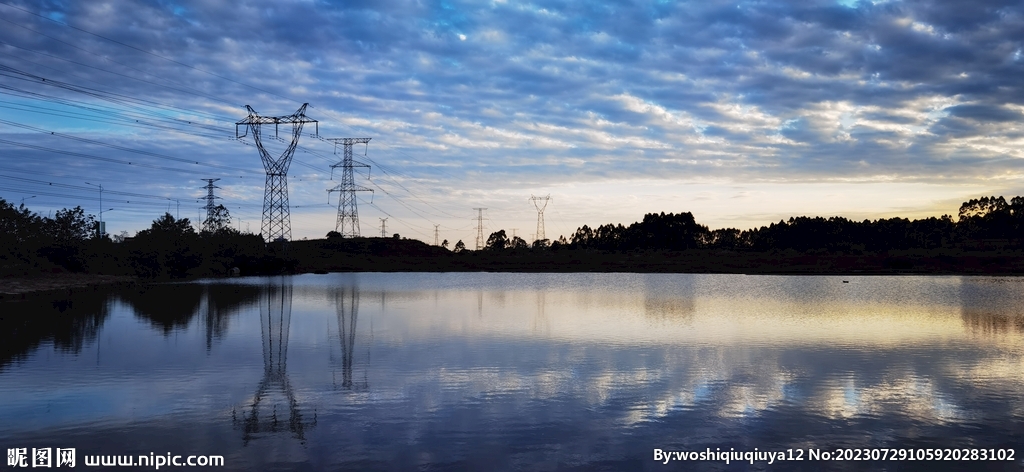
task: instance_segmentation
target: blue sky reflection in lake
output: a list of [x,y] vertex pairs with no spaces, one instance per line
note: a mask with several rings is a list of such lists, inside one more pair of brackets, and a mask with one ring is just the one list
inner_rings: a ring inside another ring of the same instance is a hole
[[[553,469],[574,467],[605,469],[661,468],[651,459],[653,448],[767,450],[807,447],[1016,447],[1023,453],[1024,321],[1021,279],[1009,278],[921,277],[809,277],[641,274],[327,274],[160,286],[143,293],[114,295],[101,303],[73,303],[64,313],[97,321],[68,328],[96,332],[77,344],[61,343],[56,333],[40,334],[39,344],[0,358],[0,442],[8,447],[77,447],[81,454],[147,454],[152,451],[225,455],[229,468],[315,469]],[[1016,470],[1016,463],[985,463],[993,470]],[[726,469],[723,464],[705,463],[707,470]]]

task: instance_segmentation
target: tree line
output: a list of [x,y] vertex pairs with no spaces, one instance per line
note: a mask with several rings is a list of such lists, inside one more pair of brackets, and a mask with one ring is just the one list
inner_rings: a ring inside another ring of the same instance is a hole
[[[712,249],[759,251],[792,250],[799,252],[818,251],[837,253],[877,252],[892,250],[955,248],[970,249],[1021,248],[1024,244],[1024,197],[1017,196],[1008,201],[1003,197],[990,196],[970,200],[961,204],[956,221],[951,215],[914,220],[899,217],[857,221],[842,217],[796,217],[748,230],[729,228],[710,230],[707,226],[697,223],[692,213],[648,213],[643,219],[628,226],[620,224],[605,224],[592,228],[586,225],[579,228],[569,238],[561,237],[555,241],[537,241],[531,246],[555,249],[588,249],[610,251]],[[486,246],[486,250],[524,249],[526,242],[509,240],[503,230],[491,233]]]
[[[492,232],[483,250],[491,254],[513,254],[523,251],[567,250],[630,251],[707,249],[758,252],[785,251],[851,254],[878,253],[893,250],[935,250],[945,248],[965,250],[1024,249],[1024,197],[991,197],[972,199],[962,204],[955,220],[951,215],[914,220],[899,217],[857,221],[841,217],[796,217],[748,230],[729,228],[711,230],[697,222],[691,213],[650,213],[631,225],[605,224],[593,228],[583,225],[567,238],[563,236],[554,241],[540,240],[530,244],[518,237],[509,238],[504,230]],[[267,274],[293,271],[301,258],[313,257],[298,249],[289,254],[286,244],[266,244],[260,235],[239,232],[230,226],[230,214],[220,205],[200,231],[196,231],[187,218],[178,219],[167,213],[153,221],[150,227],[139,232],[133,237],[100,235],[94,216],[86,214],[81,207],[59,210],[51,217],[44,217],[0,198],[0,275],[35,272],[64,271],[140,276],[150,278],[174,278],[225,275],[237,268],[242,274]],[[471,253],[460,240],[451,248],[454,253]],[[329,234],[329,241],[341,235]],[[401,240],[397,234],[387,240]]]
[[286,262],[275,255],[275,247],[266,245],[259,235],[241,233],[230,226],[230,216],[226,208],[219,206],[211,219],[204,223],[205,231],[196,231],[187,218],[178,219],[167,213],[153,221],[151,226],[130,238],[126,232],[113,237],[100,233],[95,216],[86,214],[81,207],[59,210],[51,217],[32,213],[23,204],[17,207],[0,198],[0,274],[15,274],[29,272],[66,271],[140,276],[150,278],[176,278],[225,274],[236,268],[245,273],[265,273],[281,270]]

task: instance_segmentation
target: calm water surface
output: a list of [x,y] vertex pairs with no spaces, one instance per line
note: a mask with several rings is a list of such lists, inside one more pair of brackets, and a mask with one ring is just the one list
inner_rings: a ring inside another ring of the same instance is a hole
[[[239,279],[155,286],[142,293],[119,293],[58,302],[6,304],[0,360],[0,448],[75,447],[80,464],[86,454],[221,454],[230,470],[1020,470],[1024,456],[1024,279],[967,277],[878,277],[627,274],[393,274],[363,273]],[[1015,462],[918,462],[658,463],[652,450],[765,450],[901,447],[1015,448]]]

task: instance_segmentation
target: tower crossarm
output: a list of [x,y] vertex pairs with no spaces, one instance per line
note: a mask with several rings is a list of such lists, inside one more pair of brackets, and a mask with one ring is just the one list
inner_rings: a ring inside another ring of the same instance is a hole
[[[286,175],[288,170],[303,127],[307,123],[314,123],[318,130],[318,121],[307,117],[303,114],[309,104],[305,103],[294,114],[283,116],[260,116],[251,106],[245,105],[249,115],[236,123],[236,138],[241,138],[247,135],[250,131],[260,153],[266,172],[273,175]],[[276,137],[280,124],[292,124],[292,138],[284,152],[280,157],[274,158],[264,147],[262,140],[261,126],[265,124],[274,124]],[[245,131],[240,133],[240,126],[245,126]]]

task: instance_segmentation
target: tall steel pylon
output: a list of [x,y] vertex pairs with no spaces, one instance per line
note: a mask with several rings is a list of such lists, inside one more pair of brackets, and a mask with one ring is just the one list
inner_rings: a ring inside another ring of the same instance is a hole
[[379,218],[381,223],[381,238],[385,238],[386,236],[386,222],[388,218]]
[[356,195],[357,191],[374,191],[366,187],[358,186],[354,183],[354,174],[353,167],[365,167],[369,169],[369,165],[353,160],[352,148],[353,144],[366,144],[373,138],[332,138],[327,140],[335,143],[335,154],[339,141],[343,146],[343,161],[331,166],[333,175],[333,168],[342,167],[342,179],[340,184],[328,190],[328,204],[330,197],[330,193],[336,191],[340,192],[337,217],[335,231],[340,232],[341,236],[350,238],[359,237],[360,233]]
[[542,197],[538,197],[531,195],[530,199],[534,204],[538,211],[537,229],[535,238],[542,241],[546,239],[545,235],[545,231],[543,213],[548,203],[551,199],[550,195]]
[[478,211],[477,224],[477,229],[476,250],[481,250],[485,246],[486,242],[483,235],[483,220],[484,220],[482,212],[488,208],[472,208]]
[[435,229],[434,233],[435,239],[434,244],[435,246],[439,246],[439,224],[435,224]]
[[[318,133],[318,122],[305,116],[304,112],[309,103],[304,103],[293,115],[277,117],[260,116],[252,107],[246,105],[249,115],[244,119],[236,122],[236,138],[242,138],[251,130],[254,141],[259,151],[266,173],[265,195],[264,199],[261,232],[266,241],[287,240],[291,239],[290,220],[290,209],[288,200],[287,173],[304,124],[309,123],[316,123]],[[292,124],[292,138],[286,150],[277,158],[272,157],[263,146],[261,132],[261,124],[274,124],[276,138],[279,124]],[[246,133],[239,134],[238,126],[246,126]]]
[[217,228],[213,228],[213,219],[215,211],[214,200],[220,198],[214,195],[214,189],[218,188],[213,183],[221,179],[217,178],[214,179],[200,179],[207,182],[207,186],[203,187],[207,190],[207,196],[205,197],[206,203],[205,207],[206,211],[206,218],[203,223],[202,227],[202,231],[211,232]]

